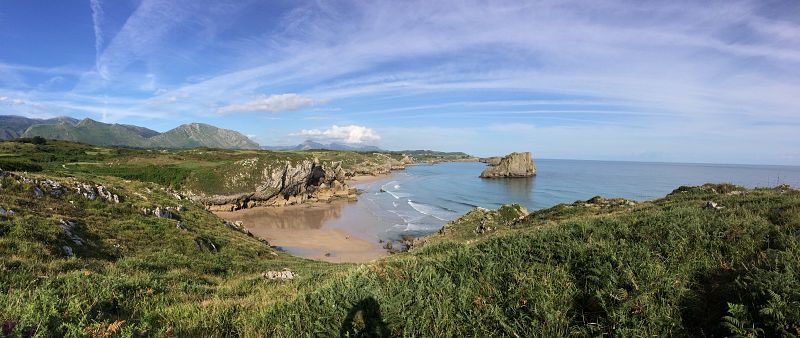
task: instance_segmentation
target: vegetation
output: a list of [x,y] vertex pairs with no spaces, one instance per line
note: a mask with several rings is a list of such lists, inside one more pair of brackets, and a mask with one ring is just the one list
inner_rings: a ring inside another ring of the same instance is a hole
[[[87,199],[70,189],[63,195],[36,194],[34,185],[7,175],[0,182],[0,208],[16,212],[0,216],[0,336],[338,336],[685,336],[800,336],[800,191],[787,187],[748,190],[730,185],[683,186],[664,198],[642,203],[600,197],[537,211],[522,218],[519,207],[509,206],[496,211],[472,211],[405,252],[364,265],[322,263],[275,252],[261,241],[233,229],[201,207],[168,195],[163,183],[142,182],[129,168],[194,163],[186,182],[200,168],[254,156],[300,159],[307,153],[238,152],[202,150],[166,153],[90,147],[65,143],[55,153],[36,148],[56,145],[45,145],[0,143],[0,153],[22,154],[10,148],[31,149],[31,156],[51,156],[59,161],[41,162],[42,172],[24,174],[32,180],[50,178],[70,187],[75,181],[100,183],[124,198],[120,204]],[[90,165],[60,165],[61,160],[124,164],[117,174],[75,169]],[[140,209],[182,205],[186,207],[171,219],[142,215]],[[293,280],[269,280],[260,274],[285,269],[298,273]],[[83,240],[80,246],[59,226],[62,220],[76,223],[72,233]],[[339,152],[314,152],[332,158],[351,155]],[[64,245],[73,248],[75,257],[68,257]],[[30,160],[22,155],[10,157],[23,162]],[[718,207],[706,207],[707,201],[714,201]]]

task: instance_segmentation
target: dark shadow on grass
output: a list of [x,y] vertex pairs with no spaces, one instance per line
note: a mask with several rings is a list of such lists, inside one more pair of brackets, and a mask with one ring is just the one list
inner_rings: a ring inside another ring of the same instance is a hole
[[682,323],[690,335],[701,337],[719,337],[728,335],[721,326],[722,317],[726,315],[728,310],[728,302],[736,302],[735,280],[739,274],[734,270],[718,269],[696,276],[690,292],[681,299]]
[[379,303],[372,297],[367,297],[356,304],[351,308],[342,324],[340,331],[340,337],[389,337],[389,331],[382,317]]

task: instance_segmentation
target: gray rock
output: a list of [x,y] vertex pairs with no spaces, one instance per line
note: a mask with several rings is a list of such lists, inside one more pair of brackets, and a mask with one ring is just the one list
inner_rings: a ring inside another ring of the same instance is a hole
[[153,213],[156,217],[161,218],[172,218],[172,214],[169,209],[166,208],[156,207]]
[[76,224],[75,223],[70,221],[66,221],[62,219],[62,220],[59,221],[58,225],[71,240],[72,240],[74,244],[79,245],[83,245],[83,240],[78,236],[73,233],[73,230]]
[[194,241],[197,247],[200,251],[208,251],[213,253],[217,253],[218,251],[217,247],[216,246],[210,239],[200,237],[196,237]]
[[73,249],[71,247],[67,246],[63,246],[62,248],[65,253],[68,257],[72,257],[74,256]]
[[43,191],[38,187],[35,187],[34,190],[34,196],[37,198],[42,198],[44,195]]

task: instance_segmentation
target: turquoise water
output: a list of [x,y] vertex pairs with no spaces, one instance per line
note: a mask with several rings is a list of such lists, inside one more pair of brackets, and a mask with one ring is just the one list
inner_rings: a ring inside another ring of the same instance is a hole
[[462,215],[474,207],[495,208],[503,204],[518,203],[532,210],[550,207],[560,203],[571,203],[577,200],[585,200],[597,195],[608,197],[622,197],[639,201],[662,197],[681,185],[699,185],[709,182],[719,183],[726,182],[749,187],[760,187],[784,184],[800,187],[800,167],[779,166],[696,164],[556,160],[537,160],[537,176],[530,178],[498,179],[484,179],[477,177],[486,165],[481,163],[450,163],[410,166],[406,170],[395,172],[381,180],[355,185],[365,192],[359,196],[359,201],[345,207],[344,213],[357,212],[370,215],[373,220],[369,232],[372,238],[395,239],[405,234],[417,236],[437,231],[445,223]]

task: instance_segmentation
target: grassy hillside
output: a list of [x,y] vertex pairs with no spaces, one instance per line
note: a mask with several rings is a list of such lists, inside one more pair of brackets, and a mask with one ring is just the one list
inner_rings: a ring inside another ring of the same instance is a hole
[[[144,163],[181,156],[201,156],[206,164],[254,155],[246,152],[150,152],[59,144],[3,143],[0,159],[16,158],[17,163],[40,164],[42,171],[20,175],[4,173],[0,185],[0,261],[0,336],[279,336],[568,336],[798,336],[800,327],[800,191],[786,187],[748,190],[730,185],[683,186],[662,199],[640,203],[599,197],[525,214],[512,205],[496,211],[476,209],[444,227],[439,233],[415,242],[411,251],[366,264],[332,264],[301,259],[273,251],[268,245],[230,226],[203,208],[167,193],[163,184],[63,168],[61,161],[82,161]],[[100,198],[92,200],[74,190],[74,183],[97,185],[122,197],[119,204]],[[171,207],[172,219],[145,215],[140,210]],[[36,162],[9,148],[35,149]],[[297,275],[287,280],[264,278],[287,270]],[[55,180],[67,189],[58,195],[44,179]],[[321,157],[354,156],[338,152],[318,152]],[[264,153],[270,156],[301,156],[305,153]],[[58,148],[52,154],[35,146]],[[707,201],[717,202],[717,208],[706,208]]]
[[0,142],[0,167],[8,170],[33,171],[63,175],[112,176],[127,179],[157,183],[163,186],[209,194],[230,194],[251,191],[259,184],[263,170],[283,166],[286,162],[295,163],[316,158],[323,162],[340,161],[345,169],[357,168],[366,171],[373,167],[383,165],[387,158],[398,160],[403,156],[399,154],[389,154],[334,151],[286,151],[278,152],[255,150],[224,150],[203,148],[190,150],[146,150],[99,147],[53,140],[38,144],[30,140]]
[[70,141],[103,146],[115,146],[144,147],[147,143],[146,138],[142,136],[141,130],[134,128],[136,127],[117,124],[107,124],[87,119],[85,119],[76,125],[65,123],[50,125],[43,124],[31,126],[22,136],[25,137],[33,137],[37,136],[50,139]]

